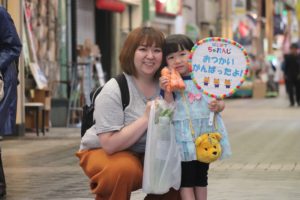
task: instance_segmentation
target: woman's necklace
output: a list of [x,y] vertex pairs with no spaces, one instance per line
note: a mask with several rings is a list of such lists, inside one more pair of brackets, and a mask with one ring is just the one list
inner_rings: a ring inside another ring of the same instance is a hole
[[[159,94],[159,85],[157,84],[144,84],[144,87],[141,87],[141,86],[137,80],[134,80],[134,84],[140,97],[144,103],[145,104],[149,101],[154,100]],[[140,86],[140,87],[137,86],[140,85]],[[153,87],[150,86],[153,85]],[[146,92],[143,92],[144,91]]]

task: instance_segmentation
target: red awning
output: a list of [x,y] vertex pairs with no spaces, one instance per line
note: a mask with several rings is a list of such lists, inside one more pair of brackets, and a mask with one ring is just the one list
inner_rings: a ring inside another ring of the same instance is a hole
[[126,6],[125,4],[120,2],[116,0],[96,0],[96,7],[99,9],[110,11],[117,12],[122,12],[124,11]]

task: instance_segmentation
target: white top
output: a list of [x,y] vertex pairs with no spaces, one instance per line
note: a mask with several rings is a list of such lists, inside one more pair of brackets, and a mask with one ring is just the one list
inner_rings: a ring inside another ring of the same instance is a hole
[[[136,120],[144,114],[145,109],[147,101],[146,97],[140,92],[136,86],[132,77],[126,74],[125,75],[127,80],[129,92],[130,99],[129,100],[129,105],[123,110],[120,90],[117,81],[114,79],[110,79],[105,85],[98,96],[96,98],[95,103],[95,107],[94,116],[96,123],[89,129],[87,131],[81,141],[80,150],[87,149],[97,148],[101,147],[99,140],[98,134],[113,131],[119,131],[120,129]],[[129,150],[140,153],[145,151],[146,135],[146,131],[145,133]],[[159,95],[159,86],[158,88],[157,95],[153,97],[154,98]]]

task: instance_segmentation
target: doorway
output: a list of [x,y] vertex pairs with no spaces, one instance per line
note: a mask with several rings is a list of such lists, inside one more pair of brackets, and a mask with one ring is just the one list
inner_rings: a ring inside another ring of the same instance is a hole
[[111,77],[111,71],[112,65],[111,67],[112,61],[112,38],[112,12],[98,9],[96,9],[95,12],[95,20],[96,40],[96,44],[100,47],[101,55],[101,61],[104,73],[105,73],[105,80],[109,80]]

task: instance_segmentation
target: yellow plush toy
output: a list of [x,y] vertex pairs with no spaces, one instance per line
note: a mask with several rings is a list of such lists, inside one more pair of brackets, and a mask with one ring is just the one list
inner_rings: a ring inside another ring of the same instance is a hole
[[210,163],[218,159],[221,155],[222,151],[220,143],[220,141],[222,137],[220,133],[205,133],[198,137],[195,142],[196,148],[197,159],[202,162],[206,163]]

